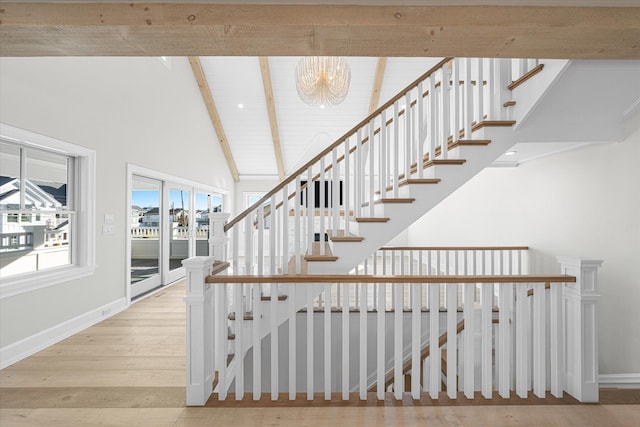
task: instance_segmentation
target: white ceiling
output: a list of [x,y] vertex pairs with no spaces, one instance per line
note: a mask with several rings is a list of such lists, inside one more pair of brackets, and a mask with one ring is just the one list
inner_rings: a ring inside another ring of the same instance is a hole
[[[352,57],[346,58],[351,70],[351,86],[346,100],[337,106],[323,109],[309,106],[301,101],[297,94],[295,86],[295,68],[300,57],[270,57],[269,61],[285,174],[288,175],[342,135],[367,116],[373,84],[377,58],[363,57]],[[258,57],[201,57],[200,59],[241,179],[256,178],[277,178],[275,155]],[[388,58],[380,95],[379,105],[385,102],[438,62],[442,58]]]

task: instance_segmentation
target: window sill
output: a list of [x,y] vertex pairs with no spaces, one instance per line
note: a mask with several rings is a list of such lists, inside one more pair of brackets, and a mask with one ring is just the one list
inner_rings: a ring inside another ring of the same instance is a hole
[[0,287],[0,299],[8,298],[36,290],[92,275],[97,267],[97,264],[83,267],[71,266],[26,274],[10,278],[2,278],[2,284]]

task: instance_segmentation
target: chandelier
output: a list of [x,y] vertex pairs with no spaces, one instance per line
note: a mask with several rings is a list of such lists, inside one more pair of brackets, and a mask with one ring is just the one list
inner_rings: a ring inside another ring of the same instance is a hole
[[296,69],[296,88],[299,96],[306,103],[312,106],[318,106],[322,107],[336,105],[344,101],[348,93],[350,82],[350,68],[344,59],[340,57],[303,57],[298,63]]

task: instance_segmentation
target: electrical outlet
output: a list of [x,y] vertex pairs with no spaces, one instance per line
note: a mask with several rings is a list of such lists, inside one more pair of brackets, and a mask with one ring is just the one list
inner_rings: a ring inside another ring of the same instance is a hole
[[114,222],[114,215],[109,213],[104,215],[104,223],[107,224],[113,224]]
[[115,234],[115,225],[111,224],[104,224],[103,227],[103,235],[106,235]]

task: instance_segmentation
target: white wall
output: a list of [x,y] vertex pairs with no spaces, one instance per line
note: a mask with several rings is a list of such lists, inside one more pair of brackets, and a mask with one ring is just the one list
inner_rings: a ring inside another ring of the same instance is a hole
[[593,145],[526,163],[516,168],[491,168],[484,170],[412,226],[408,233],[410,245],[529,245],[536,253],[533,272],[558,273],[559,269],[555,259],[555,255],[581,255],[605,260],[600,272],[599,337],[600,374],[640,373],[640,273],[640,172],[640,113],[626,122],[627,136],[623,142]]
[[[97,150],[96,256],[98,267],[93,276],[0,300],[0,346],[3,347],[121,298],[125,297],[125,231],[130,218],[126,210],[126,162],[233,192],[233,182],[188,62],[186,58],[171,58],[169,68],[157,58],[0,58],[0,120],[7,124]],[[101,230],[105,212],[115,214],[116,234],[103,236]]]
[[234,188],[235,198],[234,203],[235,211],[235,215],[240,213],[248,206],[245,206],[245,197],[244,193],[248,192],[255,193],[266,193],[278,185],[280,181],[276,179],[264,179],[264,180],[248,179],[240,180],[242,181],[236,183]]

